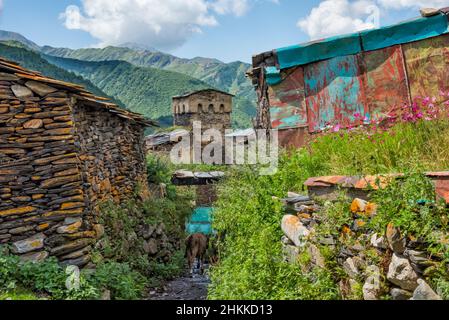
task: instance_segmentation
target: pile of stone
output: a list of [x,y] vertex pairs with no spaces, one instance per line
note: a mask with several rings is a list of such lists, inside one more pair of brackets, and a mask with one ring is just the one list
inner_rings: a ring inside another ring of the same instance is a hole
[[[284,233],[282,240],[285,260],[291,263],[296,263],[300,254],[307,252],[310,257],[310,264],[306,266],[304,272],[309,272],[316,268],[326,268],[326,261],[320,251],[318,246],[327,246],[336,253],[338,263],[348,276],[340,282],[340,292],[343,298],[348,298],[355,291],[358,284],[363,284],[363,300],[377,300],[387,296],[394,300],[441,300],[440,296],[435,292],[425,280],[426,275],[436,264],[435,258],[429,255],[425,244],[417,240],[402,234],[399,229],[389,223],[385,235],[379,235],[370,231],[366,226],[366,220],[376,215],[376,205],[361,199],[354,199],[351,206],[354,219],[353,224],[344,226],[339,237],[327,236],[329,237],[317,236],[315,230],[316,226],[320,224],[323,218],[319,213],[323,210],[310,198],[290,193],[288,198],[282,200],[288,214],[283,217],[281,226]],[[374,249],[383,260],[384,267],[376,265],[370,265],[366,251]],[[349,248],[342,244],[341,238],[350,237],[356,239]],[[381,279],[387,279],[387,285],[381,285]]]

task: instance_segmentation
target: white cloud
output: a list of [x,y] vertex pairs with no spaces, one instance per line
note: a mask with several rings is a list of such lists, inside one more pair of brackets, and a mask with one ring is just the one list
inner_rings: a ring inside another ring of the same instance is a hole
[[370,16],[378,9],[374,2],[369,0],[359,0],[355,1],[341,0],[327,0],[321,2],[318,6],[312,9],[311,13],[307,17],[302,19],[298,22],[298,26],[314,40],[325,37],[359,31],[376,27],[375,19],[370,19]]
[[132,42],[154,47],[159,49],[168,50],[181,46],[189,37],[196,33],[201,33],[204,27],[210,27],[219,25],[215,14],[241,16],[248,12],[253,4],[263,1],[270,1],[275,3],[279,0],[149,0],[82,0],[81,8],[74,5],[68,6],[61,16],[64,20],[64,24],[68,29],[85,31],[89,33],[95,38],[100,40],[99,46],[116,45]]
[[233,14],[237,16],[242,16],[247,13],[250,7],[248,0],[218,0],[212,3],[211,4],[211,8],[216,12],[221,15],[228,14]]
[[379,26],[380,14],[381,10],[395,10],[417,8],[427,8],[431,7],[438,8],[449,6],[449,0],[326,0],[320,2],[318,6],[312,9],[308,16],[299,20],[297,25],[312,39],[316,39],[341,34],[359,31],[372,28]]
[[379,4],[386,8],[398,9],[409,8],[441,8],[447,6],[449,6],[449,1],[447,0],[378,0]]

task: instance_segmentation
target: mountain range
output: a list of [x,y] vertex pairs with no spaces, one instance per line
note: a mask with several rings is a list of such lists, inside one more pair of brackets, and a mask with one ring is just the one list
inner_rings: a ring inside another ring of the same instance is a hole
[[[93,48],[80,49],[56,48],[48,46],[39,46],[30,40],[17,33],[5,31],[0,31],[0,40],[3,44],[0,48],[0,55],[20,63],[27,68],[32,65],[34,69],[52,77],[58,68],[60,79],[77,83],[84,85],[90,90],[97,94],[102,93],[128,109],[160,121],[162,126],[171,126],[171,97],[204,88],[214,88],[229,92],[235,95],[233,115],[233,126],[237,128],[251,127],[251,119],[255,114],[256,107],[255,103],[256,97],[250,81],[244,75],[251,65],[241,62],[224,63],[216,59],[198,57],[191,59],[184,59],[136,44],[129,43],[119,47]],[[53,74],[48,73],[51,68]],[[67,74],[62,75],[64,70]]]

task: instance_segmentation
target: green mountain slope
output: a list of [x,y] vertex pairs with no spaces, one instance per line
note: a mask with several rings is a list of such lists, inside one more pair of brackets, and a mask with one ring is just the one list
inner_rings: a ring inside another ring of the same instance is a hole
[[[40,47],[33,42],[18,34],[12,32],[0,31],[0,39],[19,41],[30,49],[43,53],[49,61],[51,56],[94,62],[111,61],[125,61],[137,67],[150,67],[162,70],[177,72],[199,80],[210,86],[236,95],[234,100],[233,123],[234,127],[251,127],[251,118],[255,116],[256,110],[256,98],[255,93],[250,82],[245,76],[246,71],[250,68],[250,65],[242,62],[224,63],[219,60],[199,57],[192,59],[183,59],[149,48],[133,44],[127,44],[122,47],[91,48],[74,50],[65,48]],[[116,88],[106,86],[110,91],[106,92],[117,97],[126,95],[126,100],[136,104],[139,110],[149,109],[150,107],[143,108],[143,101],[164,102],[156,107],[158,109],[165,105],[166,112],[153,112],[148,110],[144,113],[148,115],[157,114],[168,114],[163,117],[168,117],[171,109],[167,103],[170,98],[165,96],[165,100],[157,96],[152,99],[145,97],[131,97],[131,92],[118,95],[120,84],[117,84]],[[90,77],[86,74],[77,73],[102,88],[98,83],[100,79],[95,76]],[[129,72],[126,77],[120,78],[128,82],[122,83],[122,87],[128,87],[132,76]],[[197,89],[195,85],[189,88],[182,85],[176,91],[191,91]],[[140,76],[134,82],[137,86],[142,86]],[[177,85],[165,84],[173,89]],[[60,67],[65,68],[65,64],[60,61]],[[170,79],[173,77],[163,78],[165,82]],[[172,92],[161,90],[165,93]],[[136,106],[130,106],[133,110]],[[159,80],[153,78],[154,82]],[[71,69],[66,70],[75,71]]]
[[54,48],[46,46],[41,48],[42,52],[48,55],[88,61],[104,61],[119,60],[126,61],[136,66],[149,67],[182,73],[203,81],[211,86],[231,93],[235,95],[234,122],[239,124],[240,127],[246,127],[251,126],[251,118],[255,115],[256,109],[256,96],[250,81],[245,76],[246,71],[250,68],[250,65],[242,62],[224,63],[218,60],[198,57],[193,59],[183,59],[164,53],[154,50],[134,49],[123,47],[92,48],[73,50],[65,48]]
[[29,40],[20,34],[18,33],[7,31],[0,30],[0,41],[16,41],[21,43],[25,45],[29,48],[35,51],[39,51],[40,47],[35,43]]
[[25,68],[40,72],[45,75],[56,79],[81,85],[94,94],[100,96],[106,97],[123,107],[126,107],[119,99],[115,99],[100,89],[91,82],[82,77],[50,63],[41,57],[38,53],[29,50],[22,47],[21,43],[13,41],[6,42],[0,42],[0,56],[18,63]]
[[179,95],[194,90],[210,88],[209,85],[199,80],[183,74],[151,68],[144,68],[135,66],[127,62],[121,61],[111,61],[91,62],[73,59],[62,58],[46,55],[42,55],[48,62],[57,66],[75,73],[85,78],[93,83],[105,92],[121,100],[128,106],[130,110],[141,113],[153,119],[163,119],[170,123],[171,111],[171,100],[172,96]]

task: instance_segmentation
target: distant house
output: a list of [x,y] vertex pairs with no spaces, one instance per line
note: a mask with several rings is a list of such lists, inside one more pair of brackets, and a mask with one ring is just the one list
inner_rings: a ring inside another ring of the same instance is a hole
[[0,58],[0,244],[11,244],[14,253],[22,255],[24,259],[41,260],[50,255],[65,263],[83,266],[89,262],[91,246],[102,233],[99,224],[99,204],[110,199],[118,203],[132,196],[138,190],[147,191],[145,155],[144,150],[144,129],[154,123],[144,119],[141,115],[130,112],[93,95],[77,85],[48,78],[36,72],[27,70],[12,62]]
[[174,125],[192,129],[194,121],[201,121],[202,128],[206,130],[212,128],[218,129],[224,133],[224,129],[231,129],[231,116],[233,105],[233,95],[216,89],[207,89],[173,97],[173,103],[172,108],[174,119]]
[[253,69],[249,74],[258,93],[259,101],[256,127],[279,130],[280,145],[300,147],[306,143],[310,135],[321,131],[330,124],[338,123],[343,126],[348,126],[354,123],[356,113],[373,120],[397,106],[401,106],[419,96],[440,96],[440,90],[449,91],[449,36],[448,19],[449,7],[434,12],[427,17],[422,17],[395,25],[283,48],[253,56]]

